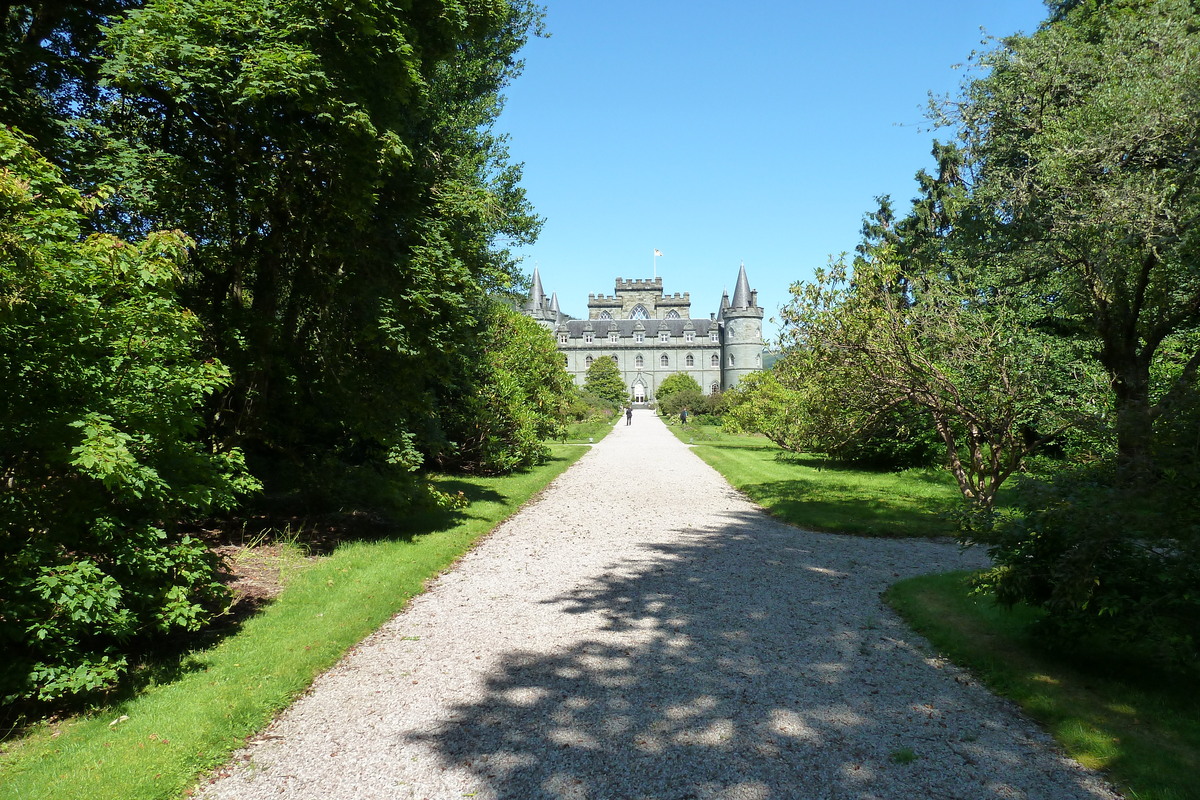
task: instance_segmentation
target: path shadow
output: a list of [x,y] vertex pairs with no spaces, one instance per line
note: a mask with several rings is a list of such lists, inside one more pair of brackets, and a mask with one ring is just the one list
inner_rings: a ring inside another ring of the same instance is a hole
[[[477,778],[473,796],[488,798],[622,800],[633,798],[775,800],[779,798],[1099,798],[1084,788],[1084,775],[1057,768],[1053,756],[1031,756],[1005,707],[952,670],[944,670],[911,642],[912,636],[878,599],[880,589],[902,577],[939,568],[929,560],[937,545],[874,540],[822,537],[765,521],[757,514],[733,514],[718,528],[680,532],[677,541],[651,546],[637,557],[613,563],[604,577],[545,601],[566,615],[559,645],[509,652],[489,679],[483,699],[458,705],[432,733],[414,737],[436,750],[446,767],[466,768]],[[587,636],[572,636],[580,616],[596,623]]]

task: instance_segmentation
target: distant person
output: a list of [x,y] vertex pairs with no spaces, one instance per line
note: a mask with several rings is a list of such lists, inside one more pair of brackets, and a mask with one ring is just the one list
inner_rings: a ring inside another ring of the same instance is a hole
[[686,426],[688,414],[686,407],[681,409],[680,416],[681,424]]
[[632,418],[632,405],[626,407],[625,412],[626,422],[627,426],[631,424]]

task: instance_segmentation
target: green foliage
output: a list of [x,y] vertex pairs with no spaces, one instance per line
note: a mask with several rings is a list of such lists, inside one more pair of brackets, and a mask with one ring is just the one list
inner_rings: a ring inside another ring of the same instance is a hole
[[0,436],[6,443],[0,470],[5,490],[0,506],[0,634],[8,662],[0,678],[0,695],[8,700],[53,700],[109,689],[126,668],[124,647],[128,641],[199,627],[220,603],[224,591],[214,579],[214,558],[193,539],[173,533],[174,521],[233,504],[237,495],[256,488],[244,472],[239,451],[204,449],[195,440],[203,400],[229,383],[228,371],[218,361],[196,357],[200,328],[196,317],[179,306],[174,293],[189,241],[178,232],[155,232],[136,244],[105,235],[80,236],[85,215],[98,206],[63,184],[62,176],[12,131],[0,131],[0,240],[0,381],[7,398],[0,415]]
[[[1084,339],[1108,375],[1118,457],[1123,468],[1143,477],[1155,472],[1149,449],[1162,402],[1171,403],[1174,391],[1156,394],[1152,378],[1171,341],[1200,322],[1200,168],[1200,116],[1194,112],[1200,87],[1200,32],[1195,25],[1197,6],[1190,0],[1117,1],[1057,4],[1054,21],[1029,36],[1012,37],[979,58],[988,73],[968,84],[963,102],[954,105],[948,121],[957,122],[975,183],[972,194],[993,281],[1023,286],[1031,325]],[[1175,385],[1180,392],[1195,383],[1200,347],[1191,340]]]
[[574,388],[551,333],[535,321],[499,303],[493,303],[487,317],[482,362],[462,364],[470,372],[461,385],[471,388],[468,394],[451,398],[443,415],[449,447],[434,456],[441,467],[490,475],[545,462],[549,454],[546,439],[562,438]]
[[1151,491],[1142,486],[1136,494],[1121,489],[1111,469],[1095,466],[1064,470],[1048,481],[1024,480],[1014,512],[974,522],[971,538],[986,544],[995,566],[975,579],[975,586],[1008,606],[1023,603],[1049,612],[1042,622],[1043,632],[1057,642],[1075,642],[1082,638],[1098,636],[1155,651],[1159,663],[1194,673],[1200,663],[1200,597],[1195,588],[1200,580],[1200,516],[1196,513],[1191,484],[1185,492],[1166,478]]
[[[686,373],[673,373],[665,378],[655,391],[654,398],[660,413],[669,416],[676,416],[684,406],[694,409],[697,403],[697,398],[702,397],[702,389],[696,380]],[[676,398],[680,394],[684,394],[684,398]]]
[[584,392],[600,399],[614,409],[629,401],[629,392],[619,369],[613,360],[605,356],[601,356],[596,358],[587,370],[583,387]]
[[939,451],[939,444],[927,414],[910,404],[900,403],[880,411],[869,413],[866,420],[859,418],[864,410],[844,405],[838,414],[836,400],[823,406],[825,384],[820,375],[813,372],[818,367],[804,350],[789,350],[777,360],[772,370],[746,376],[726,395],[727,413],[722,423],[732,432],[760,433],[787,451],[823,454],[846,463],[884,469],[901,469],[934,464]]

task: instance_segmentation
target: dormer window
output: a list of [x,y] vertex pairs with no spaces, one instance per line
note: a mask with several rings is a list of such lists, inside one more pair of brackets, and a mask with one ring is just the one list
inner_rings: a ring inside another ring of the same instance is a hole
[[584,332],[584,340],[585,344],[592,344],[594,341],[594,334],[591,332]]
[[695,342],[695,335],[694,331],[685,331],[684,336],[686,342]]
[[559,333],[558,338],[559,344],[564,345],[569,344],[569,334],[565,333]]
[[639,344],[644,343],[645,336],[643,332],[634,332],[634,342]]
[[668,330],[660,330],[659,335],[659,342],[669,342],[670,338],[670,334]]
[[710,337],[710,342],[717,343],[719,339],[718,338],[718,330],[714,329],[710,331],[709,339]]
[[609,342],[615,344],[619,342],[619,336],[618,331],[614,330],[609,332]]

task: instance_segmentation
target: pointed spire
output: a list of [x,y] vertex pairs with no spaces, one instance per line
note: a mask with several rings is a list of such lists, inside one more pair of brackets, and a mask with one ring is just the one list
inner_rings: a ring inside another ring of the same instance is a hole
[[751,292],[748,281],[744,264],[744,261],[740,267],[739,273],[732,302],[732,306],[739,309],[751,307]]
[[549,306],[549,311],[557,317],[561,312],[556,292],[552,294]]
[[531,311],[540,311],[545,302],[545,296],[540,277],[538,266],[535,265],[529,299],[526,307]]

